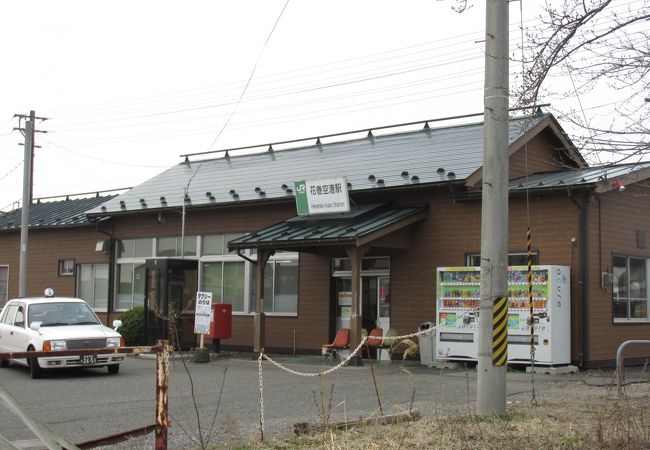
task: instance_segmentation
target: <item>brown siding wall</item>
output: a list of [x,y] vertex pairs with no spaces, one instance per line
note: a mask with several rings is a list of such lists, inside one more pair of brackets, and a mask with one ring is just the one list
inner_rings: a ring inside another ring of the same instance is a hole
[[[436,296],[435,275],[436,268],[442,266],[464,266],[466,253],[480,253],[481,201],[454,202],[450,196],[444,192],[426,191],[417,195],[395,196],[396,202],[429,204],[428,218],[412,227],[414,246],[407,252],[391,255],[391,325],[404,334],[414,332],[422,321],[435,321],[435,300]],[[532,249],[539,252],[541,265],[564,265],[572,267],[572,318],[578,317],[578,300],[577,279],[579,271],[577,256],[577,244],[571,242],[574,236],[579,241],[579,210],[565,191],[557,194],[531,195],[528,207],[524,196],[511,197],[509,207],[509,252],[525,252],[527,248],[526,234],[529,210],[532,235]],[[575,362],[578,358],[578,329],[572,328],[572,357]]]
[[[612,312],[612,288],[601,289],[601,272],[612,272],[612,254],[650,258],[650,188],[634,185],[627,187],[624,192],[614,191],[595,196],[590,205],[590,250],[589,297],[588,301],[589,315],[589,360],[594,365],[603,364],[612,365],[619,345],[626,340],[635,339],[648,339],[650,335],[650,323],[614,323]],[[639,358],[650,358],[650,348],[646,346],[638,346],[627,349],[624,357]],[[637,248],[636,230],[645,231],[647,240],[645,248]]]
[[542,132],[534,138],[527,144],[527,148],[523,147],[516,151],[509,159],[509,178],[512,179],[523,177],[528,173],[530,175],[537,173],[567,169],[560,157],[559,152],[545,137],[546,132]]
[[[97,232],[94,227],[78,228],[62,228],[43,230],[30,230],[28,244],[27,288],[26,292],[27,296],[42,296],[45,288],[51,287],[57,296],[74,296],[76,288],[75,283],[76,277],[58,275],[58,260],[63,259],[75,259],[75,264],[88,263],[108,263],[108,255],[94,250],[98,241],[107,239],[107,236]],[[20,253],[20,231],[0,233],[0,265],[9,265],[9,298],[18,297]]]

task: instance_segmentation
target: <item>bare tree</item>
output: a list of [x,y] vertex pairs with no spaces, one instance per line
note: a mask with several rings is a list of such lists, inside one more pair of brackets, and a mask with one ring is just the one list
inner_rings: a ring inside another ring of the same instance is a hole
[[[551,2],[547,0],[538,25],[526,31],[523,67],[519,88],[513,92],[514,102],[520,106],[538,104],[543,96],[545,101],[552,96],[573,97],[578,100],[578,107],[568,111],[557,111],[564,121],[569,123],[574,134],[572,138],[588,160],[595,163],[628,161],[634,162],[650,155],[650,77],[650,0],[560,0]],[[582,107],[581,99],[586,94],[599,99],[600,104],[592,109]],[[616,91],[616,98],[605,99],[604,92]]]

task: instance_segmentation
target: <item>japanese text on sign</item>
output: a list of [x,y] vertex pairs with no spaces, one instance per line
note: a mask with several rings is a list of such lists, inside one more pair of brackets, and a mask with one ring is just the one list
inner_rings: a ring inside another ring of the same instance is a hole
[[297,211],[299,215],[324,214],[350,211],[346,178],[342,178],[302,181],[295,181],[295,190]]
[[198,291],[197,296],[195,310],[195,319],[194,332],[197,334],[209,334],[211,318],[212,292],[204,292]]

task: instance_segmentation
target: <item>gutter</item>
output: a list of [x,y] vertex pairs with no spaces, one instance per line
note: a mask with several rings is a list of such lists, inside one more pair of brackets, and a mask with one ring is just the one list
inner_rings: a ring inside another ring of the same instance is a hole
[[579,323],[579,367],[583,368],[589,359],[589,306],[588,302],[589,296],[589,269],[588,265],[589,257],[589,191],[584,191],[579,203],[579,228],[580,234],[579,245],[579,262],[580,266],[579,283],[580,290],[579,295],[580,308]]
[[109,237],[109,254],[108,293],[107,316],[106,321],[109,328],[111,323],[110,316],[113,309],[114,297],[114,288],[115,282],[114,278],[115,274],[115,254],[116,240],[113,234],[105,231],[101,229],[102,221],[97,221],[95,224],[96,231]]

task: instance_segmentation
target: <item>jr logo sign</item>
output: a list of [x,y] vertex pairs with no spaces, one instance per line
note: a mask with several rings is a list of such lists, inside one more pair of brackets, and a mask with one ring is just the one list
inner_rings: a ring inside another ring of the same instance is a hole
[[294,182],[297,212],[300,215],[329,214],[339,212],[347,212],[350,210],[346,178],[326,179]]

